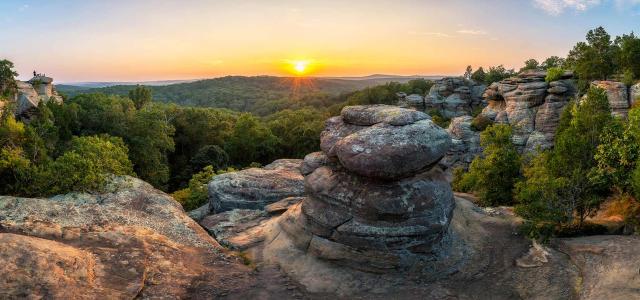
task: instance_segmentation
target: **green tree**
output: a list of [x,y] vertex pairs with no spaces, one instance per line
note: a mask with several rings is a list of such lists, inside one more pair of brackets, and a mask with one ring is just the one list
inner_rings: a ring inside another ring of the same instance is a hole
[[531,58],[533,59],[529,59],[524,62],[524,67],[521,68],[519,72],[521,72],[529,70],[537,70],[540,66],[539,62],[535,59]]
[[233,162],[240,166],[246,166],[253,162],[265,163],[269,162],[274,158],[274,154],[277,150],[278,140],[269,129],[254,116],[247,113],[242,113],[238,118],[233,128],[231,136],[226,141],[224,149],[230,156]]
[[19,74],[13,70],[14,64],[10,61],[4,59],[0,61],[0,96],[7,96],[14,93],[16,89],[15,77]]
[[513,188],[520,175],[520,156],[511,140],[512,133],[512,129],[509,125],[501,124],[496,124],[488,127],[481,134],[481,145],[483,148],[483,152],[481,156],[475,158],[472,162],[467,173],[457,173],[458,176],[462,175],[462,179],[456,179],[456,185],[462,189],[474,192],[478,197],[481,205],[488,206],[509,205],[513,204]]
[[552,67],[548,69],[547,68],[547,73],[545,79],[546,82],[548,83],[554,81],[560,80],[564,74],[565,72],[565,70],[561,68],[557,67]]
[[473,75],[473,70],[471,65],[468,65],[466,68],[465,72],[463,76],[466,79],[471,79],[472,73]]
[[576,44],[567,57],[567,65],[571,67],[577,76],[582,80],[589,81],[597,79],[606,80],[614,73],[615,69],[614,59],[615,49],[610,36],[603,27],[599,27],[589,31],[586,36],[586,42],[580,42]]
[[562,68],[565,64],[565,59],[557,56],[551,56],[544,60],[540,66],[542,69],[547,70],[551,68]]
[[319,147],[320,134],[324,128],[324,121],[328,116],[321,112],[314,109],[307,108],[298,110],[284,110],[273,115],[267,118],[267,125],[270,130],[278,139],[278,157],[302,158],[307,154],[313,152],[318,151]]
[[602,141],[602,131],[611,126],[612,119],[610,109],[605,90],[596,88],[591,88],[584,99],[577,103],[571,103],[562,115],[552,150],[541,154],[525,172],[525,180],[517,185],[517,199],[520,203],[516,211],[528,220],[529,224],[526,228],[530,236],[541,236],[548,235],[550,226],[557,230],[562,227],[571,226],[581,229],[587,216],[595,212],[599,206],[608,190],[606,185],[596,176],[597,170],[596,152]]
[[148,103],[152,102],[152,91],[148,88],[144,86],[138,85],[137,85],[135,89],[131,90],[128,94],[129,98],[133,101],[135,106],[138,110],[142,108]]
[[633,32],[628,35],[617,36],[614,43],[618,48],[616,61],[619,70],[629,74],[625,74],[629,79],[624,80],[629,83],[636,79],[640,78],[640,38],[636,37]]
[[219,170],[227,168],[230,162],[229,156],[224,149],[217,145],[206,145],[198,150],[195,155],[191,158],[189,168],[192,170],[201,170],[208,166],[212,166],[214,169]]
[[486,74],[485,78],[485,82],[488,86],[489,85],[494,82],[497,82],[515,75],[515,74],[514,70],[510,69],[510,70],[505,69],[505,67],[501,65],[493,67],[490,67],[488,72]]
[[481,67],[480,67],[471,75],[471,79],[479,83],[484,83],[486,79],[486,74],[483,68]]

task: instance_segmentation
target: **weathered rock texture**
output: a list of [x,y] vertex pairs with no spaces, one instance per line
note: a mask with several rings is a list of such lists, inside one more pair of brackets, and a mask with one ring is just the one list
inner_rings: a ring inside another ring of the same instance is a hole
[[[625,84],[620,82],[608,81],[593,81],[591,85],[605,90],[607,95],[608,100],[613,114],[615,116],[626,118],[629,110],[632,103],[629,99],[635,99],[635,97],[630,97],[630,91]],[[630,90],[633,92],[633,89]]]
[[530,152],[539,148],[544,149],[552,147],[556,128],[559,122],[560,116],[567,103],[576,93],[575,84],[571,73],[566,73],[561,80],[555,81],[549,83],[545,82],[546,72],[526,72],[515,77],[510,78],[491,84],[483,95],[488,103],[481,114],[497,123],[503,123],[512,125],[514,129],[513,142],[520,150]]
[[33,111],[33,110],[37,108],[40,102],[54,101],[60,103],[63,101],[61,96],[57,92],[53,84],[53,78],[42,76],[37,76],[26,82],[17,81],[17,92],[15,96],[16,108],[16,115],[27,119]]
[[[0,273],[0,299],[28,298],[67,299],[200,298],[216,298],[229,292],[246,289],[250,279],[248,270],[237,258],[227,255],[214,239],[184,213],[180,205],[169,196],[155,189],[148,184],[134,178],[120,177],[109,188],[110,192],[98,195],[70,194],[47,199],[16,198],[4,196],[0,197]],[[234,277],[232,283],[224,279]]]
[[473,129],[471,123],[474,119],[470,116],[460,116],[452,119],[450,124],[446,131],[451,137],[452,141],[452,145],[447,153],[440,163],[447,169],[451,169],[459,167],[467,168],[476,156],[478,156],[482,151],[480,144],[480,132]]
[[486,88],[485,85],[477,83],[473,80],[469,80],[459,77],[446,77],[436,81],[425,98],[423,107],[413,106],[426,111],[437,110],[446,118],[453,118],[466,115],[472,115],[473,110],[481,108],[485,105],[482,95]]
[[374,272],[390,272],[408,269],[420,263],[426,263],[439,248],[449,224],[454,205],[452,192],[439,167],[435,166],[450,147],[450,139],[444,130],[432,123],[424,113],[385,105],[345,107],[340,116],[329,119],[321,138],[322,153],[309,154],[304,161],[306,198],[299,204],[288,210],[280,220],[280,226],[292,237],[299,248],[319,258],[352,268]]
[[269,204],[288,197],[301,196],[304,194],[304,188],[303,177],[300,172],[300,165],[303,160],[287,159],[277,160],[263,168],[252,168],[236,172],[228,173],[216,176],[208,183],[209,205],[211,211],[217,213],[234,209],[260,209]]

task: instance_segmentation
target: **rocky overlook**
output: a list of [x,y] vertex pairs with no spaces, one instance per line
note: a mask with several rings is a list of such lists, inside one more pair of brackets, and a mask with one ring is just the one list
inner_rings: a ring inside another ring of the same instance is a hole
[[27,81],[16,81],[17,88],[17,92],[15,95],[16,109],[15,114],[18,116],[27,118],[32,112],[41,102],[54,101],[60,104],[63,100],[56,90],[53,84],[53,78],[40,75],[38,75]]

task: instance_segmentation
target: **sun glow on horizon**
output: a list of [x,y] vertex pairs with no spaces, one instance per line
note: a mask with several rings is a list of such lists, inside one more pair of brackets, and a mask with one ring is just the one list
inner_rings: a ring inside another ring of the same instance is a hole
[[288,72],[292,73],[297,76],[302,76],[307,75],[313,71],[312,68],[312,62],[309,60],[287,60],[287,64],[286,68]]

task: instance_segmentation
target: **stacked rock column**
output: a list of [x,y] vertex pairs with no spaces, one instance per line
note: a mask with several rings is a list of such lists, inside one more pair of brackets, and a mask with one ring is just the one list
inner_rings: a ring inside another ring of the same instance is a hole
[[420,262],[430,260],[440,248],[442,239],[446,234],[454,206],[453,192],[438,164],[449,148],[451,141],[446,132],[431,121],[428,115],[418,111],[383,105],[345,107],[339,116],[327,120],[325,129],[321,137],[321,152],[313,153],[306,157],[301,169],[305,177],[305,189],[307,197],[301,204],[289,210],[280,220],[281,227],[292,239],[298,248],[320,258],[353,268],[373,272],[389,272],[411,268]]

